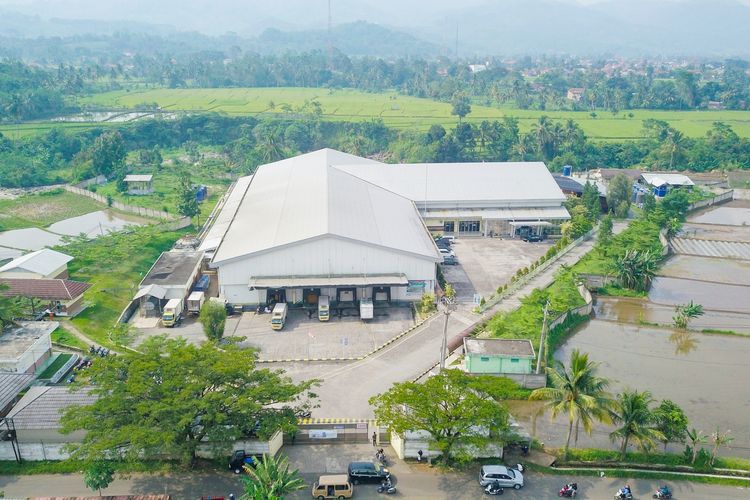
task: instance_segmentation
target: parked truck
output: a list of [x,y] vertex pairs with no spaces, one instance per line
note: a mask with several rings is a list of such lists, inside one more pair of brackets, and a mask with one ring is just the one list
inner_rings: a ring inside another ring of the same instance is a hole
[[168,301],[163,310],[162,317],[162,322],[164,326],[173,327],[181,320],[183,312],[183,300],[175,298]]
[[328,296],[324,295],[319,297],[318,302],[318,317],[319,321],[328,321],[330,318],[330,300]]
[[205,292],[199,291],[195,291],[190,294],[187,300],[187,309],[188,313],[196,315],[200,314],[201,309],[205,301]]
[[374,307],[372,299],[364,298],[360,300],[360,318],[363,320],[372,320],[374,316]]
[[287,315],[288,308],[286,303],[276,303],[272,311],[271,325],[272,329],[277,330],[281,330],[285,323]]

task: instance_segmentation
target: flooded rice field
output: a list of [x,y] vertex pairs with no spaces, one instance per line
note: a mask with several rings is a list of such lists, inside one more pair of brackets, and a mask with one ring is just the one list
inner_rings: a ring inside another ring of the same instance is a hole
[[129,225],[142,225],[145,221],[138,217],[117,213],[107,210],[103,210],[63,220],[53,224],[45,230],[37,228],[27,228],[0,232],[0,245],[4,252],[16,249],[32,251],[61,244],[64,236],[77,236],[84,233],[89,239],[106,234],[110,231],[118,231]]
[[109,231],[118,231],[129,225],[139,225],[141,219],[118,213],[116,214],[110,211],[98,211],[60,221],[49,226],[49,231],[59,234],[74,236],[84,233],[89,237],[94,237],[106,234]]
[[[584,325],[556,351],[555,358],[566,363],[573,348],[589,353],[591,359],[600,363],[600,374],[612,381],[611,392],[616,393],[625,388],[651,391],[656,400],[671,399],[686,411],[691,426],[709,433],[718,426],[724,430],[730,429],[735,440],[725,455],[750,457],[750,260],[735,256],[731,258],[679,254],[680,250],[689,250],[688,246],[673,245],[678,255],[672,255],[664,264],[653,282],[647,298],[597,297],[594,308],[595,319]],[[724,242],[750,242],[750,206],[745,202],[732,202],[689,217],[681,235],[686,241],[699,240],[720,246]],[[559,446],[565,438],[568,424],[562,419],[550,422],[548,417],[538,416],[540,404],[523,402],[513,408],[514,414],[543,442]],[[703,305],[706,314],[691,321],[689,331],[670,329],[675,305],[691,302]],[[599,425],[592,437],[580,434],[579,446],[612,447],[607,435],[612,430]],[[740,335],[701,333],[701,329],[731,331]],[[680,445],[672,449],[680,452]]]
[[689,219],[691,222],[707,224],[715,224],[737,226],[745,226],[750,225],[750,208],[746,208],[735,206],[722,206],[712,209]]
[[[750,338],[744,337],[688,332],[592,319],[554,354],[559,361],[567,361],[573,348],[589,353],[593,360],[601,363],[600,373],[611,380],[613,393],[628,388],[651,391],[655,399],[671,399],[685,410],[691,421],[691,426],[709,432],[717,426],[731,430],[735,440],[729,454],[750,457],[750,388],[747,383],[750,378]],[[539,421],[537,425],[550,425]]]

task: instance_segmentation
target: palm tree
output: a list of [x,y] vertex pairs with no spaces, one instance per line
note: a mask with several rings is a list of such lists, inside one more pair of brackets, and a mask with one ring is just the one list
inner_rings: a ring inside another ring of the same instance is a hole
[[297,490],[303,489],[305,485],[304,481],[299,475],[299,470],[289,471],[288,457],[284,456],[275,457],[271,455],[264,455],[262,460],[257,464],[256,469],[245,465],[244,469],[247,475],[242,478],[244,485],[245,493],[242,497],[243,500],[281,500],[287,495]]
[[691,444],[691,449],[692,453],[691,460],[691,464],[694,464],[697,456],[698,450],[699,445],[707,442],[707,439],[703,432],[694,428],[687,431],[686,435]]
[[596,375],[598,364],[590,361],[587,354],[574,350],[571,353],[568,370],[560,361],[555,361],[555,366],[546,368],[547,373],[551,383],[551,387],[536,389],[530,395],[530,400],[547,400],[546,407],[550,409],[552,419],[561,414],[567,414],[569,427],[563,456],[567,458],[574,425],[582,424],[585,431],[591,435],[594,419],[603,422],[609,422],[608,409],[611,403],[611,399],[606,391],[609,381]]
[[711,455],[710,466],[713,466],[718,453],[719,448],[723,446],[727,445],[733,441],[733,438],[729,436],[730,430],[722,433],[717,425],[716,431],[711,434],[710,440],[713,445],[712,451]]
[[618,395],[612,415],[613,421],[621,426],[610,434],[611,441],[621,440],[620,452],[624,458],[631,440],[635,442],[641,450],[648,451],[653,448],[655,441],[661,441],[665,438],[662,433],[656,429],[654,415],[648,406],[655,401],[649,391],[625,391]]

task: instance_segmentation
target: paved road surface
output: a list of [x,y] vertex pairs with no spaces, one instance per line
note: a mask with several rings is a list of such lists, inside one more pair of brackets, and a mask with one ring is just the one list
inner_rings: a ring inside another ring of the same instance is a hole
[[[226,495],[232,491],[236,496],[241,492],[239,478],[228,475],[211,475],[202,474],[187,476],[156,476],[134,475],[127,479],[118,479],[102,493],[110,495],[170,493],[174,500],[195,500],[204,495]],[[425,466],[417,467],[407,466],[410,470],[394,469],[399,498],[460,500],[483,498],[474,472],[442,474]],[[503,498],[536,499],[557,498],[557,490],[565,481],[576,481],[579,485],[579,499],[610,499],[618,487],[625,483],[623,479],[550,476],[529,473],[526,486],[520,491],[507,490]],[[93,495],[83,485],[82,477],[78,474],[63,475],[0,476],[0,490],[4,490],[6,498],[25,498],[29,496],[60,496]],[[675,500],[742,499],[750,498],[750,488],[728,487],[681,482],[668,482],[675,491]],[[629,482],[637,499],[650,498],[652,492],[658,485],[657,481],[635,480]],[[356,486],[356,498],[363,499],[383,498],[375,490],[375,485]],[[309,488],[288,497],[292,499],[310,499]],[[308,482],[315,478],[309,474],[302,474]]]

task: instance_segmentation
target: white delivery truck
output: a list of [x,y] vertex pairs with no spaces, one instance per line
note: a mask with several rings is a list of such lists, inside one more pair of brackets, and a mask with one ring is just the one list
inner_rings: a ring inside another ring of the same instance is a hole
[[189,296],[187,300],[187,309],[188,313],[196,315],[200,314],[201,309],[205,301],[205,292],[199,291],[193,291]]
[[318,315],[319,321],[328,321],[330,318],[330,300],[328,296],[324,295],[318,298]]
[[168,301],[163,310],[162,319],[163,326],[174,327],[181,319],[183,311],[183,300],[175,298]]
[[360,299],[360,318],[363,320],[369,320],[373,319],[374,315],[374,307],[372,299]]
[[281,330],[284,325],[286,320],[288,307],[286,303],[276,303],[272,311],[271,324],[272,329],[277,330]]

